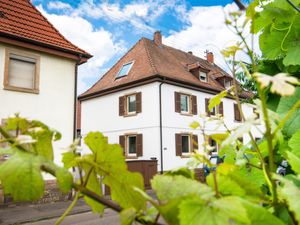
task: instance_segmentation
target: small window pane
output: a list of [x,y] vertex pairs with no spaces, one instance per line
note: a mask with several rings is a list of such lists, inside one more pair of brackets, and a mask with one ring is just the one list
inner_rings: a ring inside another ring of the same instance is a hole
[[10,54],[9,66],[8,71],[8,81],[10,86],[17,87],[32,89],[36,88],[35,87],[35,76],[36,64],[36,60],[28,57],[19,56],[14,54]]
[[136,136],[129,136],[128,139],[128,154],[136,154]]
[[128,75],[129,72],[131,68],[133,63],[132,62],[124,65],[123,65],[121,69],[117,75],[117,78],[120,77]]
[[181,101],[181,112],[189,112],[189,96],[185,95],[180,95]]
[[128,113],[135,112],[136,112],[136,95],[131,95],[127,97],[128,109]]
[[204,72],[200,71],[199,75],[199,79],[204,82],[207,82],[207,74]]
[[189,150],[190,146],[189,141],[189,136],[185,135],[183,135],[182,138],[182,153],[187,153],[191,152]]
[[210,146],[214,147],[213,151],[211,152],[217,152],[217,142],[215,140],[211,139],[210,144]]

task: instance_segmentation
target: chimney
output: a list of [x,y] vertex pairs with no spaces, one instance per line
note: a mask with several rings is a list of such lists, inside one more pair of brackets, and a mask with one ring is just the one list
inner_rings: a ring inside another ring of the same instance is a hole
[[189,54],[193,55],[193,52],[192,51],[188,51]]
[[162,46],[162,36],[160,31],[156,31],[154,34],[153,39],[154,43],[158,46]]
[[209,63],[213,64],[214,62],[214,54],[211,52],[207,50],[206,53],[206,58]]

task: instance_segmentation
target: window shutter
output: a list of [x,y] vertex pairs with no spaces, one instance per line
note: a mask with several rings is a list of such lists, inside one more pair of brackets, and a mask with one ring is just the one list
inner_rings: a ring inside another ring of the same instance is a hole
[[119,135],[119,142],[120,146],[123,148],[123,152],[125,156],[125,135],[121,135],[120,137]]
[[120,98],[119,96],[119,116],[123,116],[125,113],[125,96],[121,96]]
[[210,116],[210,112],[208,108],[209,102],[209,98],[206,98],[205,101],[205,106],[207,115]]
[[239,109],[237,104],[234,104],[234,117],[236,121],[241,121],[241,117]]
[[193,138],[193,147],[192,151],[197,150],[198,150],[198,135],[194,135],[192,136]]
[[192,99],[192,113],[193,115],[197,115],[197,96],[194,96],[193,94]]
[[223,103],[222,101],[219,105],[219,115],[220,113],[223,117],[224,116],[223,107]]
[[176,156],[181,156],[182,154],[182,145],[181,134],[175,134],[175,140],[176,144],[175,142],[176,148]]
[[142,99],[141,92],[138,92],[136,95],[136,111],[137,113],[141,113],[142,111]]
[[142,134],[137,134],[136,143],[136,152],[138,157],[141,156],[143,156],[143,138]]
[[180,97],[180,93],[176,92],[175,93],[175,112],[176,112],[180,113],[181,111],[181,106]]

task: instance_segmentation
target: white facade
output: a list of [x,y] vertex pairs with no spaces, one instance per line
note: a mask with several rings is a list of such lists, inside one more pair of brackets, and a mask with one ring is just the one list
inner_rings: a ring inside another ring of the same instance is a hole
[[[139,133],[143,134],[143,155],[136,160],[149,160],[154,157],[158,160],[158,172],[161,168],[160,147],[160,127],[159,104],[159,82],[152,83],[118,92],[87,100],[82,101],[81,106],[81,133],[83,137],[90,131],[98,131],[102,132],[107,136],[110,143],[119,143],[119,136],[128,133]],[[205,114],[205,98],[212,98],[214,95],[201,92],[168,84],[162,84],[161,88],[162,110],[163,169],[165,171],[170,170],[178,167],[185,166],[189,159],[184,157],[176,156],[175,149],[175,134],[185,132],[196,134],[198,135],[198,141],[199,150],[201,150],[201,143],[204,143],[199,130],[193,130],[188,126],[194,121],[200,121],[199,114]],[[119,97],[136,92],[142,92],[142,112],[134,116],[125,117],[119,115]],[[174,92],[181,92],[197,96],[197,105],[198,115],[185,115],[175,112]],[[224,119],[228,127],[233,127],[237,124],[234,120],[234,100],[227,98],[223,99]],[[246,117],[253,115],[253,108],[245,103],[242,107]],[[206,134],[225,132],[225,128],[215,131],[213,125],[206,128]],[[257,130],[253,130],[254,137],[259,137],[261,136]],[[244,142],[249,141],[245,134]],[[83,151],[87,151],[86,146]]]
[[[50,127],[59,131],[62,135],[62,139],[54,143],[54,147],[55,163],[61,163],[61,152],[72,143],[73,139],[74,106],[74,101],[75,67],[76,61],[60,57],[35,51],[7,45],[0,43],[0,120],[13,115],[19,111],[20,116],[41,121]],[[4,90],[4,85],[5,51],[7,48],[31,54],[35,54],[40,57],[39,94],[20,92],[21,91]]]

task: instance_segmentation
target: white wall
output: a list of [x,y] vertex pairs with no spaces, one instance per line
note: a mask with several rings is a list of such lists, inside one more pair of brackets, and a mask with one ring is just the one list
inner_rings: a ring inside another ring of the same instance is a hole
[[67,59],[30,50],[15,48],[16,49],[36,54],[40,56],[40,71],[39,94],[35,94],[22,92],[3,90],[5,49],[7,47],[14,48],[0,43],[0,118],[6,118],[17,112],[20,112],[20,116],[29,118],[39,120],[62,133],[62,140],[55,142],[55,162],[59,163],[61,160],[61,152],[72,143],[73,137],[74,97],[75,69],[75,62]]
[[[130,89],[88,100],[82,102],[82,112],[81,129],[83,137],[90,131],[102,131],[108,138],[110,143],[119,143],[119,135],[126,133],[135,132],[143,134],[143,156],[138,159],[149,159],[156,156],[160,165],[160,146],[159,125],[159,83],[157,82]],[[198,134],[199,146],[199,151],[201,147],[203,140],[199,130],[197,132],[188,126],[194,121],[200,121],[199,115],[189,116],[183,115],[175,112],[175,101],[174,92],[182,92],[197,96],[197,100],[198,114],[205,114],[205,98],[212,98],[214,95],[175,86],[168,84],[162,84],[162,103],[163,139],[163,162],[164,170],[168,170],[185,165],[190,159],[176,156],[175,149],[175,133],[188,132]],[[119,97],[134,92],[142,92],[142,113],[132,117],[127,117],[119,116]],[[224,118],[227,126],[233,128],[239,123],[234,122],[234,110],[233,108],[234,100],[226,98],[223,101]],[[209,134],[219,132],[225,132],[225,128],[219,128],[217,132],[214,125],[207,126],[206,133]],[[246,117],[252,115],[253,111],[252,106],[244,104],[242,107]],[[260,134],[254,129],[254,137],[260,137]],[[244,141],[247,142],[247,137],[244,137]],[[158,170],[161,169],[159,164]]]

